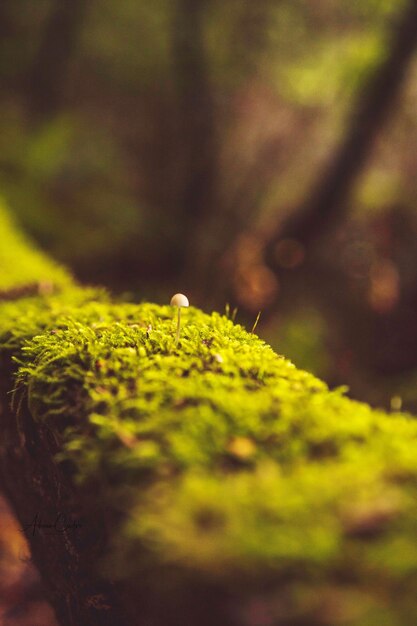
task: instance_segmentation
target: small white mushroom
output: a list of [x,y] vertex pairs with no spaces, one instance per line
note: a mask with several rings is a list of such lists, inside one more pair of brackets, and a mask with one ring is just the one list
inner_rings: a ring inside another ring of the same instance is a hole
[[184,294],[178,293],[171,298],[170,305],[178,308],[177,326],[176,341],[176,345],[178,345],[180,333],[181,315],[181,307],[189,307],[189,300]]

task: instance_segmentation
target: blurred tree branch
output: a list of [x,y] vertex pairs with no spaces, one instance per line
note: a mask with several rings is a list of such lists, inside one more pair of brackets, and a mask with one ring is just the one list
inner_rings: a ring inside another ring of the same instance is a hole
[[[399,93],[417,45],[417,0],[409,0],[393,29],[390,46],[388,45],[386,54],[367,81],[363,89],[358,95],[351,119],[344,136],[333,152],[324,171],[320,171],[309,197],[301,206],[292,209],[287,219],[280,219],[274,223],[268,223],[258,235],[263,246],[263,262],[279,277],[281,302],[283,292],[287,293],[290,283],[302,279],[302,274],[306,272],[307,262],[295,269],[283,270],[276,256],[276,245],[283,240],[294,240],[309,253],[315,242],[342,222],[346,214],[348,205],[347,201],[371,151],[375,137],[387,119]],[[276,311],[277,297],[262,315],[264,321]],[[233,257],[233,250],[240,237],[236,237],[235,242],[231,247],[231,257]],[[234,261],[228,258],[227,263],[232,271]],[[309,257],[309,263],[314,265],[317,259]],[[320,280],[317,266],[316,281]]]
[[46,21],[37,54],[27,75],[26,100],[30,118],[35,124],[40,123],[51,118],[61,106],[64,100],[66,83],[68,78],[68,71],[72,54],[75,49],[85,8],[86,2],[82,0],[55,0],[52,10]]
[[[324,236],[333,233],[346,216],[349,197],[372,149],[374,140],[392,110],[417,46],[417,1],[409,0],[393,31],[391,43],[384,58],[359,94],[347,131],[331,157],[326,169],[318,177],[309,199],[298,209],[292,211],[289,218],[262,233],[265,243],[264,258],[268,266],[279,278],[280,309],[286,308],[285,302],[291,301],[292,309],[300,296],[314,302],[334,324],[341,329],[339,336],[344,338],[344,348],[350,350],[354,359],[353,369],[367,367],[379,374],[395,374],[415,366],[415,348],[417,332],[414,320],[417,302],[415,286],[401,292],[398,302],[392,310],[384,314],[374,311],[367,300],[356,296],[347,283],[347,278],[337,263],[332,267],[321,259],[315,244]],[[309,255],[308,262],[294,269],[281,268],[276,255],[277,243],[287,239],[298,241]],[[277,311],[278,297],[263,315],[264,322]]]
[[405,75],[417,46],[417,0],[410,0],[406,6],[393,33],[391,44],[384,59],[369,79],[353,107],[353,113],[345,135],[331,156],[326,170],[321,172],[309,198],[303,207],[293,211],[286,222],[277,226],[267,238],[266,259],[271,268],[278,270],[274,255],[275,244],[281,239],[288,238],[296,240],[307,247],[326,231],[332,228],[345,217],[348,198],[371,150],[376,135],[388,117],[402,86]]
[[[385,332],[391,333],[400,319],[406,328],[405,337],[415,337],[411,322],[404,323],[404,311],[409,310],[412,302],[416,303],[415,294],[402,294],[396,308],[388,315],[380,315],[371,309],[368,302],[356,296],[346,283],[347,278],[339,266],[329,268],[317,252],[316,242],[343,222],[348,208],[348,199],[372,149],[374,140],[392,110],[417,46],[417,1],[409,0],[392,30],[391,41],[384,56],[358,95],[346,132],[332,154],[324,171],[320,171],[310,195],[302,205],[292,210],[288,219],[266,225],[262,231],[253,234],[255,244],[263,247],[263,252],[254,260],[255,264],[263,263],[279,278],[273,300],[263,305],[263,324],[276,313],[279,302],[281,312],[290,306],[292,311],[302,302],[309,301],[322,310],[326,318],[342,329],[341,336],[346,338],[358,364],[364,364],[364,353],[375,371],[391,373],[401,371],[415,361],[409,349],[404,356],[404,341],[387,351],[382,350]],[[253,311],[239,298],[239,283],[249,270],[239,265],[238,253],[240,236],[246,232],[251,236],[251,229],[245,221],[246,215],[244,211],[243,222],[240,220],[241,235],[236,237],[228,252],[221,260],[232,275],[232,290],[227,288],[219,297],[233,300],[238,299],[241,315],[253,316]],[[277,245],[281,240],[295,240],[308,255],[308,262],[289,268],[282,267],[276,255]],[[237,214],[235,229],[239,218]]]
[[[222,192],[221,161],[217,124],[225,113],[220,100],[216,100],[216,93],[207,73],[210,68],[209,58],[202,59],[204,44],[203,32],[200,32],[200,45],[189,45],[177,56],[185,61],[181,66],[190,84],[190,92],[197,92],[199,96],[192,99],[183,98],[184,137],[187,141],[188,133],[192,134],[195,147],[188,158],[189,170],[194,178],[194,184],[188,184],[188,192],[184,204],[186,211],[190,217],[187,246],[188,252],[184,265],[183,283],[196,294],[207,299],[211,291],[218,270],[217,263],[219,256],[232,242],[238,230],[250,226],[254,219],[253,206],[276,170],[280,154],[281,142],[274,139],[260,150],[252,168],[232,198],[226,198]],[[238,53],[231,63],[237,63],[246,76],[255,76],[259,69],[259,61],[268,48],[268,30],[272,9],[277,7],[277,0],[260,0],[256,2],[243,2],[237,24],[234,45]],[[186,25],[188,34],[194,32],[191,41],[197,43],[197,28],[193,28],[188,8]],[[178,0],[184,7],[191,5],[201,11],[202,0]],[[195,119],[204,119],[205,115],[205,136],[194,129]],[[199,165],[204,186],[197,185]],[[211,109],[201,106],[202,101],[211,104]],[[242,57],[242,50],[249,51],[247,55]],[[204,85],[200,83],[205,76]],[[183,86],[183,93],[188,92]]]
[[205,14],[209,4],[203,0],[177,0],[173,28],[173,49],[178,98],[178,112],[181,147],[184,156],[183,171],[183,186],[180,202],[181,211],[192,231],[199,219],[203,218],[212,205],[217,175],[216,171],[218,162],[213,91],[209,74],[209,63],[204,38]]

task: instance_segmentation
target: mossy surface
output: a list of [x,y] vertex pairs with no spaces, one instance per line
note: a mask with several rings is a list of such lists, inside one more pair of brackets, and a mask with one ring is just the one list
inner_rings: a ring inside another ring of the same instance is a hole
[[44,254],[35,248],[17,228],[4,206],[0,203],[0,298],[10,290],[28,289],[37,287],[40,292],[69,286],[71,280],[68,272],[54,263]]
[[[184,312],[180,343],[175,343],[175,312],[168,305],[112,303],[104,292],[67,287],[62,293],[0,303],[0,349],[13,356],[15,383],[13,402],[17,413],[22,402],[26,402],[34,419],[48,426],[60,448],[56,463],[69,463],[77,490],[93,493],[103,507],[121,512],[108,562],[112,574],[141,581],[174,567],[178,580],[213,581],[237,593],[239,589],[255,589],[271,624],[294,623],[304,615],[316,615],[309,623],[401,626],[417,620],[417,422],[409,415],[384,413],[347,398],[342,390],[330,391],[323,382],[295,367],[255,336],[218,313],[208,315],[192,307]],[[276,598],[285,590],[286,608]]]
[[[119,570],[129,576],[140,574],[143,564],[157,568],[171,565],[232,584],[239,578],[268,580],[271,576],[328,585],[344,571],[351,585],[366,586],[366,607],[383,586],[389,607],[389,593],[417,578],[417,502],[417,422],[404,414],[388,415],[346,398],[341,390],[329,391],[324,383],[277,355],[254,335],[216,313],[209,316],[191,307],[184,315],[180,346],[175,346],[175,316],[170,306],[111,304],[102,294],[77,292],[2,304],[1,345],[15,353],[17,371],[15,401],[25,393],[33,418],[47,424],[61,443],[60,459],[70,459],[77,483],[98,485],[97,498],[127,510],[115,542],[129,561],[119,563]],[[147,559],[130,557],[136,551]]]

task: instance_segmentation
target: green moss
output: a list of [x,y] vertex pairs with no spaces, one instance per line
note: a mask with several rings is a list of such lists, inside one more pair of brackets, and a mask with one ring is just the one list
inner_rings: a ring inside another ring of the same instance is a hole
[[16,290],[38,286],[39,291],[48,291],[55,287],[69,286],[71,280],[68,273],[62,268],[53,263],[48,257],[38,250],[16,229],[15,225],[2,204],[0,204],[0,231],[1,235],[0,258],[0,296],[9,290]]
[[[9,329],[3,331],[0,341],[18,354],[17,390],[26,392],[32,415],[49,426],[62,441],[62,456],[74,465],[76,481],[101,484],[100,496],[109,507],[113,498],[128,507],[126,524],[119,530],[132,549],[152,551],[156,568],[168,563],[210,576],[235,577],[236,571],[249,576],[296,575],[330,580],[349,563],[349,575],[357,582],[372,573],[380,584],[395,581],[396,585],[417,573],[416,527],[417,423],[403,414],[388,415],[346,398],[341,390],[331,391],[320,381],[279,356],[254,335],[217,314],[207,315],[191,307],[185,314],[180,346],[175,347],[175,316],[169,306],[114,304],[85,297],[80,309],[81,292],[76,292],[74,305],[63,296],[3,304],[3,319],[9,319]],[[20,306],[20,330],[10,336]],[[398,540],[408,559],[398,557]]]
[[[363,625],[415,623],[417,609],[414,590],[417,580],[417,421],[405,414],[387,414],[346,398],[343,390],[330,391],[324,383],[294,366],[258,338],[218,313],[208,315],[192,307],[184,311],[180,344],[175,346],[175,314],[170,306],[115,304],[104,293],[70,287],[59,294],[0,303],[0,349],[13,354],[15,369],[15,407],[26,398],[33,418],[49,426],[61,448],[56,461],[70,463],[77,488],[91,494],[106,508],[123,512],[110,559],[111,574],[153,580],[150,573],[176,569],[178,580],[220,581],[226,589],[264,589],[274,583],[280,590],[283,580],[297,612],[313,614],[318,601],[338,602],[348,616],[352,601],[359,607],[353,617],[336,623]],[[282,623],[277,603],[265,600],[276,623]]]

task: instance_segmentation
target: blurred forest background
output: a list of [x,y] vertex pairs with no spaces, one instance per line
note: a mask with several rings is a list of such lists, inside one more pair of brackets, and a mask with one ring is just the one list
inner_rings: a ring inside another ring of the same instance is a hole
[[417,410],[417,1],[392,0],[43,0],[2,0],[0,7],[0,190],[20,223],[53,257],[69,265],[81,281],[104,284],[117,293],[129,293],[132,298],[168,302],[174,291],[186,292],[192,303],[207,310],[238,307],[237,321],[251,328],[259,310],[263,312],[256,331],[281,353],[335,385],[348,384],[352,396],[379,406]]
[[[51,255],[70,266],[80,280],[104,286],[133,298],[168,302],[174,291],[186,292],[192,303],[207,310],[238,307],[237,321],[251,328],[259,310],[263,310],[257,332],[283,354],[335,385],[348,384],[351,395],[376,406],[417,411],[417,0],[1,0],[0,9],[0,194],[5,197],[22,227]],[[52,613],[44,602],[36,573],[27,564],[27,547],[16,523],[0,499],[0,612],[9,626],[54,624]]]

